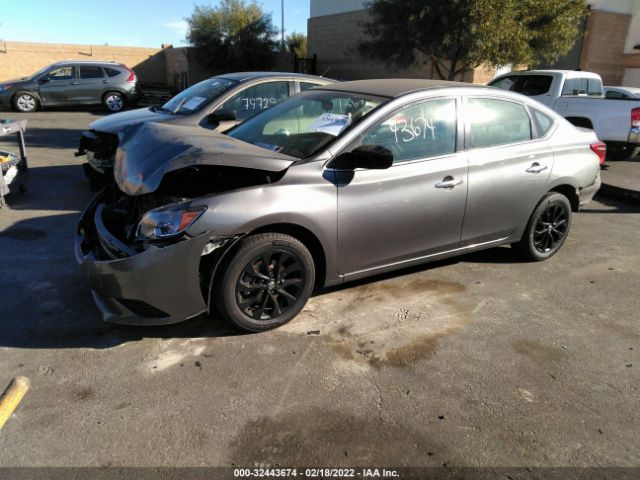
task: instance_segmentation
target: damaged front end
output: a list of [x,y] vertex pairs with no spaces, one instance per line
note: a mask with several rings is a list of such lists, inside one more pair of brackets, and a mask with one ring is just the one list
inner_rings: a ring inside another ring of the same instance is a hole
[[[271,183],[280,179],[292,161],[281,158],[268,158],[251,146],[235,140],[205,147],[200,141],[194,146],[183,136],[151,140],[142,127],[142,136],[124,136],[115,167],[117,185],[105,188],[84,211],[78,226],[76,241],[76,257],[89,282],[94,299],[106,321],[125,324],[165,324],[179,322],[208,311],[210,280],[222,257],[243,233],[238,231],[222,235],[215,230],[215,219],[209,214],[207,201],[218,193]],[[240,157],[246,162],[240,166]]]
[[82,164],[85,175],[91,182],[94,191],[99,187],[113,182],[113,169],[115,156],[119,141],[118,136],[113,134],[94,130],[90,130],[82,132],[78,149],[75,153],[75,157],[86,156],[87,162]]

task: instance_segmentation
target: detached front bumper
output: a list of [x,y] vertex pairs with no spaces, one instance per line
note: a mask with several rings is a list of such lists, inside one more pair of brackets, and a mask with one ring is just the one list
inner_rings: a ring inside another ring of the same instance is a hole
[[142,252],[133,251],[112,235],[106,228],[101,219],[101,194],[98,194],[83,213],[78,226],[75,244],[76,258],[89,283],[94,300],[101,312],[104,321],[113,323],[135,325],[157,325],[177,323],[204,313],[207,309],[200,284],[200,262],[203,249],[209,241],[208,235],[185,239],[164,247],[150,246]]

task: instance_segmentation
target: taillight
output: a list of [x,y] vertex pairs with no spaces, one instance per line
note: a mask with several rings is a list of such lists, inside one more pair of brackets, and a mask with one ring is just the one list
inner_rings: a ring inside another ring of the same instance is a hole
[[137,78],[135,72],[126,66],[122,64],[120,65],[127,70],[130,74],[126,81],[129,83],[135,83]]
[[606,153],[606,144],[602,142],[596,142],[598,143],[591,144],[590,147],[593,152],[599,157],[599,162],[601,165],[605,163]]
[[633,108],[631,112],[631,124],[632,128],[640,128],[640,108]]

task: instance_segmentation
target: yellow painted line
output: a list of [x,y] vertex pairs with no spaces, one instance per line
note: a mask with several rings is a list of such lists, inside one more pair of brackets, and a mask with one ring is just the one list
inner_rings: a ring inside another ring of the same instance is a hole
[[18,377],[14,378],[7,388],[5,390],[0,398],[0,430],[2,429],[7,421],[16,409],[29,389],[30,387],[30,382],[28,378],[19,375]]

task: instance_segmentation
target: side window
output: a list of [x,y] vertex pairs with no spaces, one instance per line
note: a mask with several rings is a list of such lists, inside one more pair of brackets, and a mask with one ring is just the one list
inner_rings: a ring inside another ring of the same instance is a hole
[[451,98],[441,100],[433,100],[409,106],[396,112],[371,128],[361,136],[357,144],[353,148],[360,145],[380,145],[390,150],[394,156],[394,164],[419,159],[451,154],[455,153],[457,129],[456,101]]
[[320,84],[308,82],[299,82],[300,90],[302,92],[311,89],[311,88],[319,86]]
[[289,82],[287,81],[272,82],[262,83],[245,89],[238,93],[224,103],[220,108],[225,110],[229,110],[235,112],[237,121],[243,121],[262,111],[267,109],[275,105],[289,97]]
[[533,112],[533,116],[537,124],[539,133],[538,138],[544,136],[549,131],[552,126],[554,122],[552,118],[538,110],[530,107],[531,111]]
[[62,66],[64,67],[59,67],[52,70],[45,76],[51,80],[68,80],[73,78],[73,66]]
[[469,125],[469,148],[481,148],[520,142],[530,140],[532,136],[530,119],[524,107],[520,104],[504,100],[480,98],[469,98],[465,112],[467,121]]
[[88,79],[103,78],[104,75],[101,67],[98,66],[82,65],[79,67],[80,73],[80,79]]
[[122,73],[122,72],[114,68],[106,67],[105,66],[105,70],[108,77],[111,77],[109,78],[115,77]]

